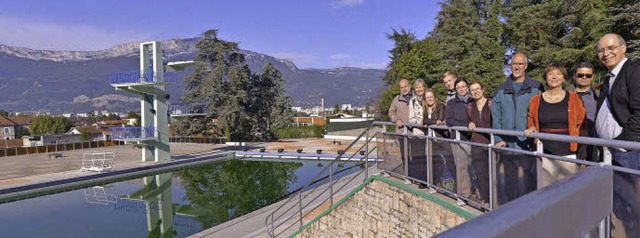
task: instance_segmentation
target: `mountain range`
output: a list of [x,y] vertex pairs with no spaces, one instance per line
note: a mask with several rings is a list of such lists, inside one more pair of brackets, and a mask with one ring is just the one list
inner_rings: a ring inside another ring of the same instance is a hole
[[[29,113],[44,112],[57,113],[98,111],[123,112],[139,109],[139,99],[133,95],[117,91],[108,84],[109,74],[124,71],[139,70],[139,43],[128,43],[115,46],[109,49],[94,51],[50,51],[0,45],[0,105],[0,109],[11,112],[25,112]],[[386,70],[345,67],[329,69],[299,69],[293,62],[246,50],[241,50],[252,72],[261,73],[263,66],[270,62],[281,71],[285,82],[285,90],[292,99],[294,106],[308,107],[319,106],[321,98],[325,98],[325,107],[330,107],[335,104],[351,104],[355,106],[363,106],[368,99],[376,100],[386,85],[381,79]],[[163,50],[163,57],[167,62],[193,59],[197,53],[196,44],[199,38],[165,40],[160,42]],[[167,87],[171,96],[170,103],[179,103],[183,93],[183,80],[193,69],[188,69],[178,73],[178,82]]]

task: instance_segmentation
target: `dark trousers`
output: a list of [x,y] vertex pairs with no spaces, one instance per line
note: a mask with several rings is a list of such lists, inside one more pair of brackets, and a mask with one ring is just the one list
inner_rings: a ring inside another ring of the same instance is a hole
[[415,179],[425,182],[427,182],[427,165],[425,145],[425,139],[413,138],[408,138],[409,147],[408,170],[408,176]]
[[496,151],[496,171],[497,183],[496,187],[497,191],[497,203],[500,205],[504,204],[530,192],[535,191],[537,186],[536,171],[536,160],[530,156],[501,151]]
[[485,201],[489,201],[489,184],[488,161],[488,150],[485,148],[476,147],[472,147],[471,152],[471,163],[469,171],[471,179],[472,187],[479,200]]
[[[627,173],[615,172],[614,177],[613,213],[622,223],[626,237],[640,237],[640,176],[628,174]],[[631,151],[623,152],[617,149],[609,148],[612,155],[612,161],[614,165],[620,166],[631,169],[640,170],[640,151]],[[621,228],[613,226],[612,230],[617,230]]]

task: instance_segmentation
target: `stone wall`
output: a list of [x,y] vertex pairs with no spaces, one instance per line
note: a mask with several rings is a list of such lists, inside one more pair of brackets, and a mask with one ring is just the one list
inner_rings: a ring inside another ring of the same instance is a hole
[[308,224],[295,237],[430,237],[462,223],[469,219],[473,218],[473,215],[441,199],[392,180],[373,175],[365,185],[360,187],[337,203],[333,208],[326,211]]

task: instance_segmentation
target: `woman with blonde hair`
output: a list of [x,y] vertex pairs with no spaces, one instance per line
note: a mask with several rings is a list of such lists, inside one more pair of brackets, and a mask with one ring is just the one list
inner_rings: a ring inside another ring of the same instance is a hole
[[[419,78],[415,81],[413,85],[414,89],[414,95],[409,102],[409,123],[414,124],[423,125],[423,118],[426,101],[425,100],[425,92],[426,88],[425,85],[424,80]],[[425,135],[423,128],[413,128],[412,132],[417,135]]]

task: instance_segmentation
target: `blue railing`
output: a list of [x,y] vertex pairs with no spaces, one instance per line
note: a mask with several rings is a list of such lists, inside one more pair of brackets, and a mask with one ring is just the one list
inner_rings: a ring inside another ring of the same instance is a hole
[[207,104],[205,103],[181,103],[177,104],[173,104],[169,105],[168,112],[169,110],[170,115],[190,115],[197,114],[202,115],[206,114]]
[[155,133],[155,127],[111,127],[110,130],[110,136],[112,140],[139,140],[144,139],[153,138]]
[[142,75],[140,71],[126,71],[114,73],[110,75],[109,81],[112,85],[141,83],[145,84],[157,83],[168,82],[176,82],[177,78],[175,72],[162,72],[164,79],[160,80],[157,73],[152,70],[146,70]]

